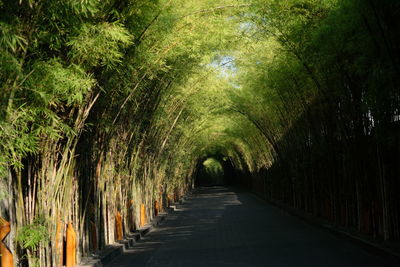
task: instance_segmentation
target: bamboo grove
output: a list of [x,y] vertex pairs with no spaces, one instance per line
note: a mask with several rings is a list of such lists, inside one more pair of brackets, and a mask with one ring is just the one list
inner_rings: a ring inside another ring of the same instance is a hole
[[23,266],[61,266],[63,261],[62,251],[64,234],[70,224],[77,233],[76,261],[103,249],[120,238],[115,230],[115,217],[123,217],[123,234],[128,234],[153,218],[155,203],[165,208],[172,196],[179,197],[192,189],[199,164],[210,155],[221,155],[221,167],[229,163],[242,184],[266,199],[310,214],[334,225],[376,240],[392,241],[400,239],[400,176],[399,103],[400,23],[397,18],[400,6],[397,0],[159,0],[155,1],[139,0],[0,0],[0,216],[10,221],[12,230],[5,242],[14,255],[15,264]]

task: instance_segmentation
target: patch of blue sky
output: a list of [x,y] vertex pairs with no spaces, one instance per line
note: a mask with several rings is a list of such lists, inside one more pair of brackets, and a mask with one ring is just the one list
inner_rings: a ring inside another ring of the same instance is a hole
[[234,82],[233,83],[234,78],[237,74],[237,67],[235,63],[235,57],[230,55],[221,55],[214,58],[214,59],[208,66],[214,69],[218,72],[218,77],[223,78],[229,80],[229,83],[235,88],[240,88],[240,85],[239,85]]
[[216,69],[220,72],[219,75],[223,77],[227,77],[236,75],[237,69],[235,62],[235,57],[226,55],[222,55],[215,58],[209,65],[211,67]]

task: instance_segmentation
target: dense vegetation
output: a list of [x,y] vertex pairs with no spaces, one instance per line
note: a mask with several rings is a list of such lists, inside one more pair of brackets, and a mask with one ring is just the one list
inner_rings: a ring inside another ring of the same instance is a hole
[[1,216],[11,221],[13,232],[7,242],[20,263],[44,266],[57,265],[62,257],[60,249],[66,224],[71,221],[77,233],[78,259],[115,241],[115,214],[122,213],[125,234],[141,226],[140,208],[144,203],[148,219],[154,216],[154,202],[167,203],[167,198],[183,194],[192,188],[196,169],[208,155],[221,155],[233,166],[245,185],[269,200],[279,202],[376,239],[400,240],[399,162],[400,80],[400,23],[397,18],[400,11],[398,0],[178,0],[136,1],[98,0],[0,0],[0,184]]

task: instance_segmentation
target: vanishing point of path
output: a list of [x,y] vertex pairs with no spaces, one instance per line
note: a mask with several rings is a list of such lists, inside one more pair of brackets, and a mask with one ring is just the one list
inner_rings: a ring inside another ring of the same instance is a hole
[[316,228],[269,205],[248,193],[234,192],[224,187],[198,188],[193,195],[184,202],[172,215],[168,216],[161,226],[149,234],[132,249],[127,253],[118,257],[108,265],[117,267],[140,266],[202,267],[229,266],[303,267],[390,267],[396,265],[386,262],[382,257],[370,254],[361,248],[322,229]]

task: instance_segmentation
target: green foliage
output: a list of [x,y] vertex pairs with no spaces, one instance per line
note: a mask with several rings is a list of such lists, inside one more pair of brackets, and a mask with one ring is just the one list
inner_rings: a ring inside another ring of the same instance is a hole
[[0,21],[0,48],[3,49],[8,50],[12,52],[16,52],[18,48],[19,49],[26,49],[27,41],[25,38],[17,33],[17,29],[11,25],[4,22]]
[[[66,3],[76,14],[82,14],[85,16],[89,16],[94,15],[100,11],[100,6],[101,0],[67,0]],[[108,1],[103,1],[106,2]]]
[[32,251],[36,251],[39,245],[42,243],[48,242],[49,238],[48,225],[46,221],[43,217],[37,217],[32,224],[27,225],[23,226],[19,229],[17,233],[16,240],[21,247],[25,249],[28,249]]
[[67,106],[83,104],[85,96],[95,85],[96,81],[79,66],[73,64],[67,67],[62,66],[59,60],[53,59],[47,62],[38,62],[32,65],[32,75],[30,75],[25,85],[32,93],[29,97],[32,102],[39,106],[50,107],[57,107],[62,104]]
[[96,25],[90,24],[83,24],[77,35],[71,38],[68,44],[71,48],[70,56],[73,61],[93,67],[98,66],[106,66],[107,68],[111,68],[115,67],[117,63],[120,63],[124,54],[122,49],[133,43],[132,42],[132,37],[128,31],[120,23],[110,23],[104,22]]
[[0,64],[2,67],[0,71],[0,80],[2,84],[6,84],[7,82],[14,81],[21,73],[22,72],[21,65],[18,61],[17,58],[7,51],[2,51],[0,54]]

